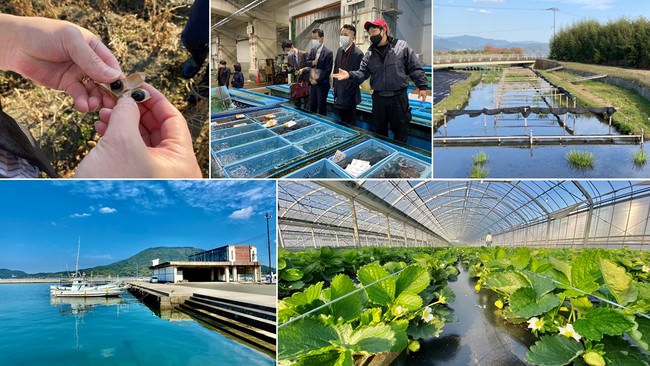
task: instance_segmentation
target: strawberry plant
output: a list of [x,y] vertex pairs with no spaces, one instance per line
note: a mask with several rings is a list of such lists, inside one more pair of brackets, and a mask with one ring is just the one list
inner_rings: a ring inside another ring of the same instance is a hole
[[[414,249],[409,250],[397,249],[374,248],[359,250],[333,250],[332,254],[338,258],[348,258],[335,264],[345,271],[347,262],[354,274],[344,273],[335,274],[328,282],[323,280],[307,285],[304,281],[302,291],[293,291],[291,295],[283,298],[278,305],[279,341],[278,356],[281,364],[306,365],[352,365],[379,353],[416,352],[419,348],[419,340],[439,336],[446,322],[452,318],[451,310],[445,305],[455,297],[447,285],[447,280],[458,275],[454,265],[457,261],[457,254],[448,250]],[[294,253],[282,251],[281,280],[285,282],[285,290],[289,288],[299,280],[290,281],[291,277],[283,274],[292,269],[311,276],[309,281],[313,281],[314,268],[306,259],[324,254],[322,250]],[[318,277],[335,267],[330,264],[319,264]]]
[[[532,249],[525,248],[507,249],[498,248],[466,248],[461,254],[463,264],[468,267],[472,276],[479,278],[476,289],[487,288],[497,293],[500,298],[495,303],[503,318],[514,324],[528,323],[528,327],[539,339],[529,350],[526,357],[528,362],[535,365],[566,365],[571,363],[593,365],[648,365],[650,358],[638,348],[648,351],[650,336],[650,320],[646,315],[650,309],[650,287],[645,281],[648,272],[645,266],[646,254],[627,250],[569,249]],[[631,345],[626,339],[632,339],[636,346]]]

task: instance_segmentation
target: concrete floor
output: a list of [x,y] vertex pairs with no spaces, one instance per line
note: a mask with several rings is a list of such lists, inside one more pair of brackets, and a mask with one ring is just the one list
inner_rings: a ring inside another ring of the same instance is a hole
[[191,283],[179,283],[175,285],[193,288],[207,289],[216,290],[254,294],[276,296],[276,290],[277,288],[276,284],[269,285],[253,284],[224,283],[222,282],[193,282]]
[[180,297],[188,297],[194,294],[201,294],[209,296],[224,298],[254,304],[258,304],[275,308],[277,304],[276,285],[245,284],[216,282],[204,282],[182,283],[177,284],[169,283],[151,283],[140,281],[127,281],[140,286],[157,291],[173,298]]

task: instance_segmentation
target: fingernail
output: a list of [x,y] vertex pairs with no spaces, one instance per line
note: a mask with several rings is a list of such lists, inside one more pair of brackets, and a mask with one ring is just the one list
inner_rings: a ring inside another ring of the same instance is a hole
[[112,80],[118,80],[122,78],[122,73],[120,70],[114,69],[109,67],[110,68],[107,68],[105,74],[106,72],[107,77],[111,79]]

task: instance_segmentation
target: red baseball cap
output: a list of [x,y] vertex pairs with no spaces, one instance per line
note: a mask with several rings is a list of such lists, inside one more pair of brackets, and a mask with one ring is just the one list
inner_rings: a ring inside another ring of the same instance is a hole
[[381,27],[384,28],[387,33],[389,29],[387,24],[383,19],[379,18],[378,18],[373,21],[368,21],[364,24],[364,28],[367,32],[371,26],[377,27]]

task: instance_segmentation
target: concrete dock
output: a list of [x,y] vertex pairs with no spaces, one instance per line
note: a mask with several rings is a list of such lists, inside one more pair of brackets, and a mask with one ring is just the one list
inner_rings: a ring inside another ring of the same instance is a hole
[[172,284],[173,283],[151,283],[139,281],[126,281],[129,286],[129,291],[141,300],[151,306],[156,307],[162,311],[179,310],[213,327],[219,331],[236,338],[268,354],[275,355],[276,349],[277,306],[276,285],[250,284],[211,282]]

